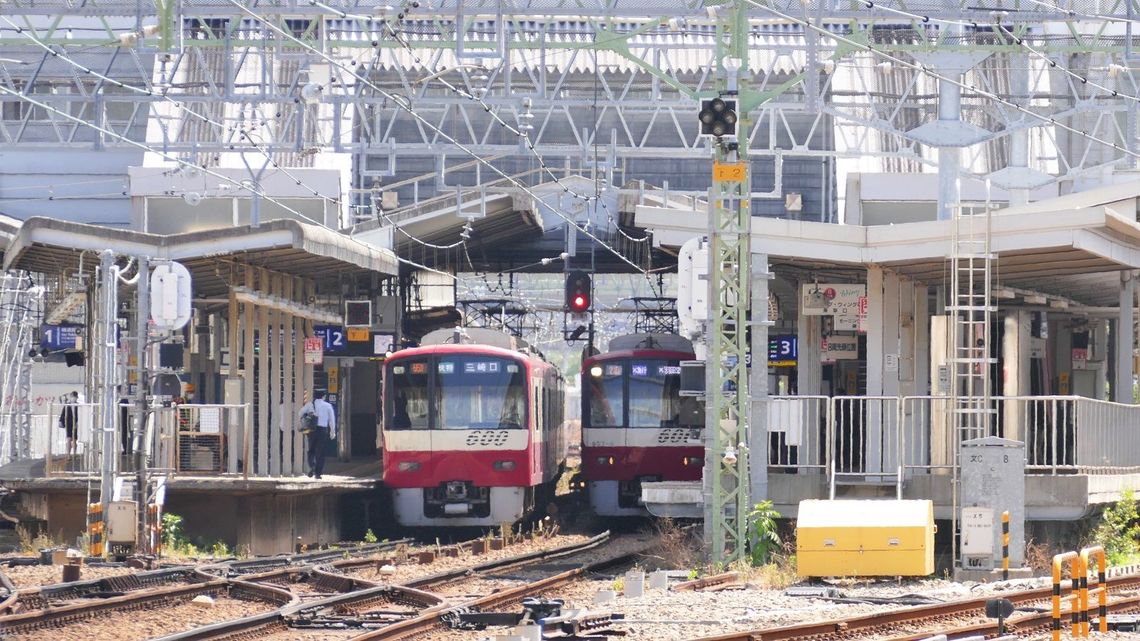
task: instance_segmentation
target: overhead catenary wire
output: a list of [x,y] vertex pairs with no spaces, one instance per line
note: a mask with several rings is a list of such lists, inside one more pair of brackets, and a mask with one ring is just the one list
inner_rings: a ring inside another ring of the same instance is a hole
[[[340,199],[321,194],[310,187],[274,160],[271,154],[252,138],[252,132],[244,128],[232,127],[223,122],[216,121],[191,109],[160,91],[156,91],[149,87],[143,88],[122,82],[99,72],[58,51],[5,16],[0,16],[2,20],[12,26],[17,32],[55,58],[88,74],[125,90],[149,96],[161,98],[186,114],[225,131],[234,131],[252,147],[264,156],[274,168],[280,170],[298,185],[303,187],[315,196],[339,205]],[[144,77],[144,82],[150,82]]]
[[[381,88],[356,71],[347,67],[327,54],[313,47],[269,21],[237,0],[226,0],[247,15],[263,24],[270,30],[299,45],[350,75],[358,82],[362,82],[376,92],[392,101],[397,107],[410,115],[418,122],[458,149],[470,156],[538,202],[544,202],[531,188],[485,159],[419,114],[411,105],[411,101],[395,95]],[[598,237],[587,228],[579,224],[555,206],[547,204],[548,208],[570,226],[593,240],[620,260],[641,273],[646,273],[645,269],[630,260],[623,254]],[[564,193],[569,193],[569,187],[562,186]]]
[[[1082,75],[1071,70],[1029,44],[1026,39],[1013,33],[1001,23],[1000,19],[994,21],[992,25],[1017,45],[1023,48],[1035,57],[1048,64],[1050,68],[1055,69],[1080,82],[1105,92],[1111,97],[1124,99],[1129,101],[1140,102],[1140,96],[1123,93],[1094,81],[1087,75]],[[967,26],[978,28],[988,25],[974,21],[969,22],[930,17],[922,14],[893,8],[877,4],[872,0],[859,0],[861,5],[869,9],[876,8],[922,21],[927,24],[931,22]]]
[[947,82],[960,88],[969,90],[979,95],[1047,124],[1055,126],[1084,139],[1112,148],[1128,156],[1140,159],[1140,152],[1135,152],[1120,145],[1093,135],[1073,126],[1061,122],[1051,116],[1040,114],[1026,107],[1004,98],[995,93],[949,77],[932,70],[925,65],[913,62],[890,54],[867,43],[863,43],[819,27],[808,21],[791,16],[756,0],[743,0],[749,4],[764,10],[780,18],[800,25],[831,39],[853,46],[858,50],[867,51],[886,60],[923,73],[942,82]]
[[[280,207],[286,211],[310,223],[338,234],[338,231],[330,228],[321,221],[315,219],[264,192],[255,186],[249,185],[206,167],[161,151],[148,144],[139,142],[60,110],[51,105],[23,94],[0,83],[0,92],[20,99],[66,119],[92,129],[126,144],[157,155],[164,159],[179,165],[195,169],[248,191]],[[458,280],[459,276],[432,268],[399,256],[393,252],[397,260],[410,266],[436,273]]]

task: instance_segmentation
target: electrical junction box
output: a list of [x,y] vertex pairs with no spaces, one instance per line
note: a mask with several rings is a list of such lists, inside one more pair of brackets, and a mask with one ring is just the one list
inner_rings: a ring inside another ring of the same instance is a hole
[[797,573],[801,576],[817,577],[832,576],[926,576],[934,573],[934,538],[935,530],[933,504],[930,500],[805,500],[800,503],[797,524]]
[[115,555],[124,555],[132,552],[136,543],[137,523],[137,505],[135,501],[111,501],[107,515],[108,526],[107,531],[107,543],[109,551]]

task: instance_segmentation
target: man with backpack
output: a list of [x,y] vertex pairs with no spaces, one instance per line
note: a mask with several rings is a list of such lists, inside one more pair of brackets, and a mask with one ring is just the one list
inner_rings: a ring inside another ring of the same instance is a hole
[[299,417],[301,429],[307,438],[307,450],[308,476],[320,479],[323,471],[325,456],[324,450],[327,440],[336,438],[336,424],[335,413],[332,405],[325,400],[326,392],[317,390],[314,394],[314,399],[301,408]]

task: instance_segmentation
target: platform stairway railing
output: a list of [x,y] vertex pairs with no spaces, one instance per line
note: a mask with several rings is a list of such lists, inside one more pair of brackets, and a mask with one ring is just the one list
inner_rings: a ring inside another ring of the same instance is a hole
[[[901,467],[903,482],[915,475],[948,473],[956,464],[956,448],[948,396],[840,396],[773,396],[769,405],[769,472],[838,475],[838,484],[895,485]],[[1140,405],[1129,405],[1076,396],[992,397],[996,420],[990,434],[1025,442],[1028,474],[1117,473],[1140,470]]]

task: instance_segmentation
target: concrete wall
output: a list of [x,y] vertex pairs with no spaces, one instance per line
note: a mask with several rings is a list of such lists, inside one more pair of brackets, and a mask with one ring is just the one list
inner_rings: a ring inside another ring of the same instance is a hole
[[224,495],[201,493],[173,493],[168,496],[166,511],[184,517],[184,530],[191,541],[199,538],[207,542],[219,540],[255,555],[266,555],[292,552],[298,539],[306,545],[340,541],[340,515],[338,509],[338,496],[331,494],[315,495],[311,494],[297,495],[270,494],[248,495]]

